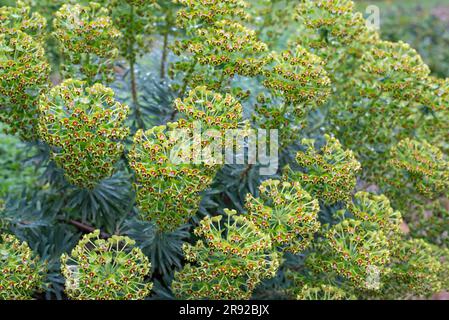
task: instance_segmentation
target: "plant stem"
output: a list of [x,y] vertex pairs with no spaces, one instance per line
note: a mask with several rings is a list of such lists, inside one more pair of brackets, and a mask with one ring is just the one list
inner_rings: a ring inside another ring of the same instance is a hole
[[[90,233],[96,230],[97,229],[91,226],[75,220],[70,220],[66,222],[72,225],[73,225],[79,229],[86,232]],[[101,231],[99,235],[103,238],[109,238],[110,236],[108,233]]]
[[[138,98],[136,78],[135,69],[135,64],[136,56],[134,52],[135,38],[134,33],[130,38],[129,48],[130,52],[129,57],[130,72],[131,82],[131,93],[136,122],[137,129],[143,129],[144,125],[141,116],[140,108]],[[130,26],[131,30],[134,30],[134,6],[130,4]]]
[[[190,80],[188,80],[193,73],[197,64],[197,61],[195,61],[191,66],[187,73],[184,81],[183,86],[181,89],[180,94],[179,96],[182,98],[184,97],[189,81]],[[171,115],[170,120],[171,121],[173,121],[175,118],[178,112],[177,110],[174,110]]]
[[169,32],[171,25],[171,20],[170,15],[167,11],[167,13],[165,17],[165,26],[163,42],[163,46],[161,62],[160,73],[160,77],[161,79],[165,79],[166,72],[165,67],[167,61],[168,51],[168,44]]

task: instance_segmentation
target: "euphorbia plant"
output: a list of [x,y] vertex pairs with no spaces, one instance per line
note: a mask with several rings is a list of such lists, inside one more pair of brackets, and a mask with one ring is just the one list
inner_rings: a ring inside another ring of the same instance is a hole
[[135,241],[127,237],[113,236],[106,240],[100,238],[100,231],[97,230],[83,237],[83,238],[72,251],[70,255],[63,254],[61,258],[62,266],[62,272],[66,280],[66,291],[69,297],[73,299],[84,300],[103,299],[110,300],[132,300],[143,299],[150,294],[152,286],[152,282],[146,282],[145,278],[150,271],[151,265],[146,257],[139,248],[134,247]]
[[129,130],[124,124],[128,111],[128,107],[114,100],[114,92],[100,84],[89,86],[86,82],[69,79],[52,89],[48,94],[41,97],[40,104],[41,117],[39,127],[42,139],[52,148],[52,157],[58,165],[63,168],[66,179],[72,184],[82,188],[92,189],[103,179],[110,176],[114,171],[114,165],[121,156],[124,149],[123,141],[128,134]]
[[183,248],[187,260],[193,264],[188,264],[180,271],[176,273],[172,287],[175,295],[180,298],[199,299],[205,298],[214,299],[248,299],[257,284],[265,278],[273,277],[279,265],[279,257],[272,247],[270,236],[261,230],[247,218],[234,211],[225,209],[225,215],[220,215],[213,218],[207,217],[201,221],[199,226],[194,231],[195,235],[201,238],[195,245],[185,244]]
[[32,299],[35,292],[44,289],[44,283],[45,265],[40,262],[38,257],[33,253],[26,242],[22,242],[13,235],[6,234],[2,234],[0,240],[0,300],[27,300]]
[[85,6],[77,4],[74,5],[68,4],[63,5],[55,14],[55,18],[53,22],[54,28],[54,35],[58,41],[61,49],[62,57],[62,73],[65,78],[70,78],[74,77],[88,82],[92,84],[98,81],[103,82],[111,82],[114,76],[113,67],[119,53],[116,42],[120,39],[121,35],[119,31],[114,26],[108,11],[98,3],[92,2]]
[[6,29],[0,36],[0,80],[3,84],[0,88],[0,121],[5,122],[9,127],[5,132],[12,133],[18,133],[25,140],[38,140],[38,135],[36,130],[38,119],[38,101],[40,93],[47,89],[50,70],[49,65],[46,61],[45,54],[43,47],[30,36],[18,29]]

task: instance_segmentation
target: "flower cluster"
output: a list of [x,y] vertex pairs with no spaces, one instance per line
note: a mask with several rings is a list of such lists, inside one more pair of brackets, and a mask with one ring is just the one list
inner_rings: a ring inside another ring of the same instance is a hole
[[354,219],[344,219],[343,221],[333,226],[325,232],[324,237],[321,242],[317,245],[318,250],[310,255],[307,259],[307,265],[317,273],[328,273],[335,272],[337,275],[349,280],[353,287],[362,290],[371,289],[367,280],[370,276],[370,272],[378,272],[385,275],[389,272],[387,265],[390,260],[389,242],[385,234],[374,224]]
[[204,218],[194,232],[196,236],[203,238],[193,246],[189,244],[184,245],[185,259],[194,264],[188,264],[180,271],[175,273],[175,278],[172,284],[172,289],[176,297],[192,299],[248,299],[257,284],[263,279],[273,277],[279,266],[279,257],[272,247],[270,236],[262,231],[246,217],[239,215],[234,211],[225,209],[226,216],[223,223],[223,215]]
[[[395,43],[387,41],[379,41],[362,56],[362,65],[360,69],[373,77],[367,79],[366,84],[368,90],[361,89],[362,96],[367,96],[372,98],[374,94],[382,95],[386,94],[396,101],[412,101],[417,100],[420,96],[419,84],[425,80],[430,73],[430,69],[423,61],[419,54],[407,44],[403,42],[399,42]],[[396,112],[401,112],[401,106],[397,107]]]
[[64,62],[62,69],[63,75],[67,78],[75,77],[92,83],[99,81],[109,82],[113,80],[113,64],[118,55],[118,51],[116,43],[122,34],[115,28],[107,10],[98,3],[92,2],[85,6],[77,4],[74,5],[68,4],[63,5],[56,13],[53,23],[55,31],[54,34],[60,44]]
[[67,295],[72,299],[83,300],[96,300],[100,299],[111,300],[136,300],[143,299],[149,295],[152,288],[152,283],[144,280],[149,274],[151,269],[151,265],[146,257],[139,248],[134,247],[135,241],[127,237],[119,236],[113,236],[106,240],[99,237],[101,231],[97,230],[84,236],[73,250],[70,255],[64,254],[61,257],[62,273],[65,278],[65,287]]
[[433,246],[420,239],[412,239],[410,240],[404,240],[399,243],[399,248],[392,254],[392,264],[391,271],[384,279],[385,284],[380,293],[384,299],[405,299],[411,296],[425,297],[441,290],[442,284],[438,275],[442,270],[442,266],[438,256]]
[[17,3],[17,7],[10,7],[4,6],[0,7],[0,33],[7,33],[12,31],[19,30],[28,34],[29,35],[34,37],[34,39],[40,39],[43,35],[43,31],[45,30],[47,23],[46,19],[37,12],[31,12],[30,7],[25,5],[26,4],[19,0]]
[[179,25],[195,25],[197,24],[202,25],[207,23],[211,24],[216,21],[228,18],[238,19],[244,21],[251,19],[246,10],[250,6],[243,0],[225,0],[221,1],[215,0],[209,1],[211,0],[175,0],[175,2],[185,7],[177,12],[177,21]]
[[[197,143],[178,135],[168,127],[164,126],[150,128],[145,132],[141,130],[135,133],[133,147],[129,154],[130,165],[136,174],[137,180],[135,187],[137,192],[136,199],[141,218],[145,220],[154,221],[160,230],[172,231],[188,221],[197,212],[201,197],[201,192],[209,186],[213,177],[209,169],[199,164],[195,164],[192,155],[194,149],[200,147]],[[180,148],[176,149],[178,144],[183,144]],[[184,140],[180,143],[180,139]]]
[[188,60],[182,60],[174,64],[171,73],[184,73],[183,82],[191,86],[206,85],[211,89],[218,90],[236,75],[252,77],[258,75],[266,62],[265,53],[267,49],[266,44],[258,40],[256,33],[242,24],[242,20],[246,20],[249,16],[242,10],[247,4],[240,0],[212,1],[197,0],[193,1],[178,1],[187,7],[178,12],[177,24],[180,28],[185,29],[189,37],[185,40],[174,42],[173,51],[176,55],[189,55]]
[[337,46],[345,45],[357,40],[366,30],[365,21],[360,13],[354,13],[354,2],[350,0],[319,0],[315,1],[305,0],[301,0],[296,10],[297,14],[296,18],[308,29],[316,36],[305,39],[305,41],[310,41],[309,47],[319,48],[328,45]]
[[294,105],[296,112],[300,114],[304,112],[303,107],[322,105],[326,100],[330,92],[330,81],[324,68],[324,61],[317,56],[309,52],[300,46],[296,46],[296,48],[279,53],[272,53],[269,58],[271,62],[268,69],[264,73],[266,79],[264,82],[265,87],[273,90],[284,99],[286,103]]
[[0,300],[27,300],[32,299],[34,293],[43,287],[43,275],[45,271],[45,267],[33,253],[26,242],[21,242],[14,236],[6,234],[2,234],[0,238]]
[[52,156],[58,166],[64,169],[65,176],[70,183],[82,188],[92,189],[103,179],[110,176],[113,172],[115,163],[121,156],[125,146],[120,142],[127,137],[129,129],[123,125],[129,111],[128,107],[114,100],[114,92],[99,83],[89,87],[86,82],[70,79],[53,88],[48,94],[41,97],[40,104],[41,117],[39,124],[40,132],[43,140],[53,148]]
[[0,34],[0,121],[4,122],[9,126],[6,133],[19,133],[23,140],[38,140],[38,135],[36,130],[38,118],[38,100],[39,96],[47,87],[50,70],[49,64],[46,62],[45,53],[40,43],[35,41],[27,34],[17,29],[8,29]]
[[358,220],[375,224],[384,232],[392,247],[397,239],[396,236],[401,233],[400,228],[402,222],[403,222],[401,213],[399,211],[395,211],[391,206],[390,201],[385,195],[378,195],[371,193],[360,191],[355,194],[352,202],[348,205],[348,209],[353,216]]
[[265,129],[279,129],[279,138],[281,149],[296,141],[299,134],[306,124],[308,115],[311,110],[324,103],[330,92],[330,80],[323,66],[324,61],[317,56],[309,52],[299,45],[280,53],[274,52],[266,57],[266,66],[262,71],[264,78],[263,85],[269,90],[268,94],[262,93],[258,95],[252,116],[253,122],[259,127]]
[[265,180],[259,188],[260,192],[260,196],[256,199],[253,195],[248,194],[246,199],[245,206],[248,212],[249,217],[257,227],[270,235],[274,247],[286,252],[298,253],[310,246],[315,234],[320,229],[320,224],[317,219],[319,208],[318,201],[314,199],[305,191],[301,187],[297,182],[290,183],[277,180]]
[[[161,230],[173,230],[185,223],[196,213],[201,199],[201,192],[208,188],[217,170],[223,164],[221,139],[225,130],[237,128],[242,116],[242,105],[229,94],[224,96],[208,90],[204,87],[198,87],[191,91],[185,99],[177,99],[174,103],[176,109],[183,117],[176,122],[150,129],[145,132],[141,130],[136,133],[132,149],[129,154],[130,165],[137,175],[137,201],[142,219],[154,221]],[[212,153],[218,145],[219,155]],[[217,146],[216,138],[218,133],[220,141]]]
[[361,168],[360,164],[350,150],[344,150],[338,140],[328,135],[325,135],[326,143],[321,149],[317,150],[314,145],[315,141],[308,139],[303,139],[303,143],[306,147],[306,151],[300,151],[297,153],[296,160],[298,164],[302,169],[299,171],[293,171],[287,166],[285,171],[287,176],[286,179],[292,179],[295,181],[301,181],[301,185],[314,197],[326,203],[331,204],[341,201],[349,201],[353,190],[356,184],[356,176]]
[[394,172],[394,176],[386,182],[402,189],[411,183],[414,189],[425,197],[431,199],[447,193],[449,190],[449,162],[441,151],[437,148],[424,141],[418,141],[410,139],[404,139],[394,146],[390,152],[391,158],[389,162]]
[[148,51],[151,39],[149,35],[150,35],[152,31],[153,13],[155,9],[156,0],[108,0],[107,5],[110,10],[112,19],[116,28],[121,32],[122,36],[118,40],[118,46],[121,56],[131,63],[135,63],[137,57]]

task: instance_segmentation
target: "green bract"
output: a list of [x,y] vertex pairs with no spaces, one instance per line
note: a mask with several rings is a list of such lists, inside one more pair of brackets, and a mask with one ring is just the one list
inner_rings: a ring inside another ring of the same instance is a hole
[[38,100],[39,96],[47,87],[50,69],[45,57],[45,53],[40,43],[33,40],[32,37],[19,30],[7,30],[0,34],[0,121],[4,122],[10,127],[4,130],[8,133],[18,133],[23,140],[38,140],[38,135],[36,129],[38,118]]
[[33,253],[26,242],[19,241],[14,235],[2,234],[0,240],[0,300],[25,300],[32,299],[35,292],[43,288],[43,274],[45,271],[44,265],[39,262],[39,258],[35,257]]
[[91,83],[98,81],[109,82],[113,80],[113,64],[118,55],[118,51],[116,43],[120,37],[120,33],[114,26],[107,10],[97,3],[91,2],[88,6],[64,4],[55,15],[53,25],[55,30],[54,34],[60,44],[63,57],[62,73],[67,78],[76,77]]
[[388,249],[388,240],[385,234],[373,224],[353,219],[346,219],[332,227],[325,233],[322,241],[318,246],[318,252],[311,254],[307,260],[307,266],[316,272],[322,272],[327,273],[334,272],[338,275],[350,281],[353,287],[361,290],[378,289],[368,282],[371,273],[375,272],[383,275],[389,272],[387,265],[390,260],[390,252]]
[[90,87],[84,82],[70,79],[53,88],[48,94],[41,97],[40,106],[41,116],[39,126],[43,140],[53,148],[52,157],[59,166],[64,169],[64,175],[70,183],[82,188],[92,189],[101,180],[110,176],[114,170],[114,165],[121,156],[124,149],[122,141],[127,137],[129,130],[123,125],[128,113],[128,107],[114,100],[114,92],[100,84],[96,84]]
[[181,77],[183,84],[180,93],[184,94],[186,86],[192,87],[204,85],[211,89],[219,90],[226,85],[237,75],[253,77],[261,73],[262,68],[266,62],[265,57],[268,47],[258,39],[255,31],[248,28],[242,23],[250,17],[243,11],[247,4],[243,1],[228,0],[224,1],[210,1],[196,0],[194,1],[176,1],[187,7],[179,10],[177,22],[178,26],[186,31],[188,38],[181,41],[176,41],[172,48],[175,55],[188,55],[188,58],[175,63],[170,71],[173,77]]
[[285,171],[287,175],[287,179],[292,179],[295,181],[300,181],[303,187],[314,197],[321,200],[326,203],[332,204],[341,201],[348,201],[355,186],[356,182],[356,176],[361,168],[360,164],[356,159],[351,150],[344,150],[338,140],[328,135],[325,135],[326,143],[321,149],[316,150],[314,146],[314,141],[306,139],[302,141],[306,148],[305,152],[300,151],[297,153],[296,160],[302,171],[294,171],[287,167]]
[[416,191],[428,198],[434,198],[447,193],[449,190],[449,162],[441,151],[437,148],[424,141],[419,141],[408,139],[403,140],[391,150],[391,159],[389,162],[396,174],[392,181],[395,184],[399,184],[400,187],[406,187],[410,182]]
[[280,54],[275,53],[270,56],[272,66],[265,71],[266,79],[263,84],[268,88],[274,91],[285,100],[285,103],[293,105],[299,114],[303,113],[305,107],[315,106],[323,104],[330,92],[330,80],[323,66],[324,62],[321,58],[298,46],[291,50],[285,51]]
[[31,12],[30,7],[25,5],[22,1],[17,1],[17,7],[10,7],[4,6],[0,7],[0,33],[9,32],[19,30],[28,34],[40,40],[46,27],[47,23],[46,19],[37,12]]
[[226,216],[206,217],[200,222],[200,226],[195,229],[194,234],[202,239],[194,245],[184,244],[185,259],[194,264],[188,264],[180,271],[175,273],[175,278],[172,285],[172,289],[176,297],[186,299],[248,299],[257,284],[263,279],[273,277],[279,266],[279,257],[273,249],[270,236],[262,231],[246,217],[237,215],[235,211],[225,209]]
[[260,192],[260,196],[256,198],[250,194],[247,195],[245,206],[248,211],[249,217],[262,231],[270,235],[273,245],[283,251],[295,253],[301,252],[309,246],[314,238],[315,233],[319,230],[320,224],[317,220],[317,216],[319,209],[318,201],[314,199],[305,191],[301,188],[300,184],[296,182],[290,183],[277,180],[265,180],[259,188]]
[[[145,132],[141,130],[136,133],[132,150],[129,152],[130,165],[137,174],[137,200],[142,219],[155,221],[161,230],[173,230],[185,223],[197,212],[201,198],[201,192],[208,188],[217,170],[223,163],[223,157],[220,136],[218,158],[212,157],[212,152],[217,144],[214,139],[216,134],[223,135],[223,140],[225,130],[237,128],[242,115],[242,106],[230,95],[225,96],[209,91],[203,87],[199,87],[190,92],[184,100],[178,99],[174,102],[176,110],[183,116],[177,122],[153,128]],[[215,130],[215,134],[206,135],[209,130]],[[212,151],[207,153],[203,150]]]
[[151,265],[146,257],[139,248],[134,247],[135,241],[127,237],[119,236],[113,236],[106,240],[99,238],[100,232],[101,231],[97,230],[84,236],[72,251],[70,255],[64,254],[61,256],[62,272],[65,278],[65,290],[67,294],[71,299],[85,300],[95,300],[99,299],[112,300],[132,300],[143,299],[149,295],[152,287],[152,282],[146,282],[145,278],[150,273]]
[[305,0],[301,0],[297,8],[297,19],[310,31],[316,33],[316,38],[312,37],[304,41],[310,41],[310,46],[316,48],[329,45],[334,46],[346,45],[358,39],[366,29],[364,20],[361,14],[353,12],[354,6],[354,2],[350,0],[319,0],[315,1]]

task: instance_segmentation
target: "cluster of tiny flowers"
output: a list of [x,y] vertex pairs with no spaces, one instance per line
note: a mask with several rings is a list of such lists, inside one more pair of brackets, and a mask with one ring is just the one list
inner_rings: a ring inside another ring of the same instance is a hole
[[378,195],[371,193],[360,191],[355,194],[352,202],[348,205],[348,209],[355,218],[362,221],[376,224],[386,235],[392,246],[394,245],[393,240],[397,240],[396,235],[400,234],[400,227],[402,222],[403,222],[401,213],[395,210],[391,207],[390,200],[384,195]]
[[389,162],[394,172],[393,177],[387,179],[387,183],[399,188],[398,192],[410,183],[416,191],[426,197],[431,199],[447,193],[449,190],[449,162],[438,148],[431,145],[425,141],[418,141],[410,139],[404,139],[398,143],[395,147],[393,147],[390,153],[391,160]]
[[252,194],[247,194],[245,206],[248,212],[249,218],[263,231],[270,235],[274,247],[282,251],[296,253],[303,251],[310,246],[315,234],[320,229],[320,224],[317,219],[318,217],[319,206],[318,201],[314,199],[305,191],[301,187],[298,182],[282,182],[278,180],[265,180],[259,188],[260,192],[260,196],[256,199]]
[[306,284],[300,290],[296,297],[297,300],[315,300],[313,301],[320,300],[355,300],[355,296],[348,295],[348,293],[342,289],[335,286],[323,284],[319,286],[312,287]]
[[113,64],[118,55],[118,51],[116,43],[122,34],[115,28],[107,10],[97,3],[92,2],[88,5],[84,6],[77,4],[73,5],[69,4],[64,5],[57,11],[53,22],[55,31],[54,34],[60,44],[64,62],[62,69],[63,75],[67,78],[75,77],[79,79],[91,82],[100,81],[109,82],[113,80]]
[[33,253],[26,242],[21,242],[14,235],[2,234],[0,238],[0,300],[27,300],[32,299],[34,293],[43,287],[43,275],[45,271],[44,265],[39,262],[39,258],[33,255]]
[[252,120],[259,127],[263,129],[276,129],[280,131],[279,139],[281,148],[287,146],[296,141],[298,136],[305,125],[307,121],[307,115],[310,110],[324,103],[330,92],[330,80],[323,66],[324,62],[317,56],[309,52],[300,46],[296,46],[295,48],[279,53],[274,52],[267,57],[266,66],[262,72],[265,79],[263,81],[264,86],[270,90],[269,94],[259,94],[257,98],[257,102],[254,107],[255,111],[252,116]]
[[285,171],[287,174],[287,179],[292,179],[295,181],[301,181],[301,185],[314,197],[326,203],[331,204],[341,201],[349,201],[353,190],[356,184],[356,176],[361,169],[361,165],[356,159],[352,151],[343,149],[339,141],[329,135],[325,135],[326,143],[320,150],[315,149],[314,140],[307,139],[303,139],[303,143],[306,147],[305,151],[299,151],[296,156],[296,161],[302,169],[299,171],[293,171],[287,166]]
[[265,71],[266,80],[264,82],[265,87],[273,90],[285,99],[285,103],[294,105],[296,113],[301,114],[304,112],[303,108],[309,106],[315,106],[323,104],[326,100],[330,92],[330,81],[324,68],[324,61],[317,56],[309,52],[300,46],[296,46],[296,48],[280,53],[272,53],[269,58],[271,67]]
[[0,34],[0,120],[10,127],[4,130],[8,133],[18,133],[23,140],[38,140],[38,135],[36,130],[38,119],[38,100],[39,96],[47,87],[50,70],[49,64],[46,62],[45,53],[40,43],[33,40],[30,36],[18,29],[8,29]]
[[433,247],[421,239],[411,239],[409,240],[404,240],[398,243],[398,249],[392,255],[392,263],[391,272],[384,278],[384,285],[380,293],[384,299],[406,299],[412,296],[425,297],[441,290],[442,285],[438,275],[442,268],[441,263]]
[[315,33],[317,37],[311,37],[303,41],[310,41],[309,46],[316,48],[329,45],[336,46],[348,44],[359,39],[359,38],[366,30],[364,19],[360,13],[354,13],[354,2],[350,0],[318,0],[314,1],[308,0],[301,0],[296,10],[297,14],[296,19],[303,24],[306,28]]
[[123,125],[128,113],[128,107],[114,100],[114,91],[99,84],[89,87],[86,82],[69,79],[55,87],[47,94],[41,97],[40,104],[41,117],[39,121],[39,127],[42,139],[53,149],[52,156],[58,166],[64,169],[64,175],[70,183],[82,188],[92,189],[103,179],[113,174],[115,162],[121,157],[124,147],[122,141],[127,137],[129,129]]
[[[201,198],[201,192],[207,189],[221,164],[216,161],[215,157],[208,156],[204,151],[214,147],[213,143],[215,134],[209,137],[204,134],[213,130],[217,133],[224,133],[225,130],[237,128],[242,116],[242,105],[229,94],[224,96],[208,90],[204,87],[198,87],[191,91],[185,99],[177,99],[174,103],[176,109],[182,117],[176,122],[150,129],[145,132],[141,130],[136,133],[132,149],[129,154],[131,168],[135,171],[137,178],[136,188],[137,192],[137,202],[143,219],[154,221],[161,230],[173,230],[185,223],[197,212]],[[199,137],[195,135],[197,126]]]
[[65,254],[61,255],[61,265],[62,273],[65,278],[65,290],[69,298],[80,300],[142,300],[150,294],[152,287],[152,283],[145,280],[151,269],[151,264],[139,248],[134,247],[135,241],[127,237],[119,236],[113,236],[106,240],[99,237],[101,233],[97,230],[84,236],[73,250],[70,255]]
[[193,264],[188,264],[180,271],[175,273],[175,278],[172,284],[172,289],[176,297],[191,299],[249,299],[256,285],[266,278],[271,278],[275,275],[280,263],[278,254],[273,250],[270,236],[262,231],[246,217],[239,215],[233,210],[225,210],[226,218],[222,215],[214,217],[205,217],[194,231],[195,235],[202,238],[193,246],[189,244],[184,245],[185,258]]
[[180,25],[191,25],[199,23],[199,25],[209,23],[209,24],[222,19],[231,17],[234,19],[238,19],[245,21],[251,19],[246,10],[250,6],[245,1],[241,0],[175,0],[173,1],[185,7],[177,12],[177,23]]
[[4,6],[0,7],[0,33],[5,33],[17,30],[24,32],[31,36],[35,37],[36,40],[41,38],[46,27],[47,23],[46,19],[37,12],[31,12],[30,7],[25,5],[22,1],[17,1],[17,7],[10,7]]
[[168,126],[158,126],[145,131],[139,130],[134,137],[133,149],[129,152],[130,165],[136,174],[137,180],[135,186],[137,194],[136,200],[142,220],[154,221],[160,230],[171,231],[186,223],[197,212],[201,197],[201,192],[209,186],[212,180],[211,171],[200,164],[193,164],[192,151],[199,146],[192,141],[183,141],[180,149],[175,149],[182,137],[176,135]]
[[120,55],[130,62],[134,63],[136,58],[149,50],[151,39],[150,35],[153,28],[153,18],[156,0],[108,0],[107,5],[111,13],[111,16],[115,27],[120,30],[122,36],[118,40],[118,47],[120,51]]
[[[413,101],[419,99],[421,93],[418,84],[425,81],[430,72],[429,68],[423,61],[419,54],[407,43],[401,42],[377,41],[362,57],[362,64],[361,69],[371,76],[366,82],[368,86],[367,90],[361,89],[361,94],[372,98],[375,95],[383,95],[387,94],[397,101]],[[397,108],[400,113],[401,108]]]
[[[176,41],[173,47],[173,52],[177,55],[189,54],[189,59],[174,64],[171,73],[185,73],[185,81],[191,81],[192,86],[207,85],[212,89],[219,89],[227,81],[235,75],[252,76],[258,75],[266,62],[265,53],[268,49],[265,43],[258,40],[255,31],[247,28],[241,22],[249,18],[243,9],[248,5],[242,1],[227,0],[223,1],[208,1],[199,0],[195,1],[178,1],[187,7],[182,9],[178,13],[177,23],[180,28],[185,29],[190,38],[182,41]],[[201,69],[195,70],[198,64]],[[206,71],[211,75],[205,76]],[[207,71],[203,70],[207,66]]]
[[366,291],[372,289],[377,292],[381,287],[381,283],[371,284],[367,282],[373,275],[369,273],[376,272],[382,279],[389,274],[391,257],[397,248],[398,243],[402,240],[400,227],[403,220],[400,212],[393,210],[387,197],[365,192],[358,192],[347,206],[347,211],[338,212],[345,219],[328,230],[325,235],[325,241],[321,245],[321,252],[311,258],[310,263],[317,263],[319,271],[333,270],[339,275],[349,280],[355,290]]
[[318,273],[325,273],[334,272],[338,275],[350,281],[353,287],[362,290],[370,289],[367,279],[368,279],[372,270],[377,270],[384,275],[390,271],[386,266],[390,260],[389,242],[385,234],[374,224],[354,219],[344,219],[343,221],[330,228],[325,234],[321,243],[317,244],[319,250],[311,254],[307,259],[307,264],[311,269]]

